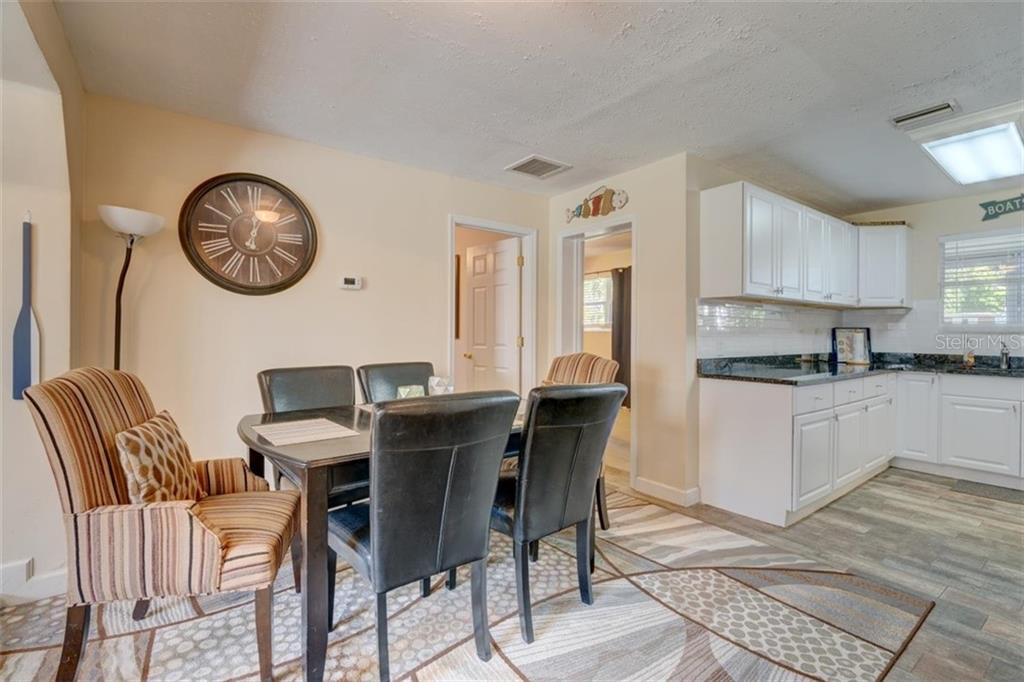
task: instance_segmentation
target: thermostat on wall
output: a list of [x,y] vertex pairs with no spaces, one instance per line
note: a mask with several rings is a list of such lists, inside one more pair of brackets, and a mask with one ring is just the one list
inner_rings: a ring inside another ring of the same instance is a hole
[[363,278],[360,276],[343,276],[340,281],[339,285],[341,289],[359,290],[363,288]]

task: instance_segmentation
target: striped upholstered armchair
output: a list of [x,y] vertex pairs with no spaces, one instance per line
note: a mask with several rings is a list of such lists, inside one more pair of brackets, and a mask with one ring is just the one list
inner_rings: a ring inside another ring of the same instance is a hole
[[[604,384],[614,382],[619,368],[619,362],[584,352],[555,357],[552,361],[543,385],[574,384]],[[597,484],[596,496],[599,520],[602,529],[607,530],[609,526],[609,521],[603,463],[602,472]]]
[[296,529],[297,491],[269,491],[266,481],[252,474],[241,458],[193,462],[203,499],[130,504],[128,487],[115,444],[115,435],[149,420],[157,414],[142,382],[126,372],[84,367],[26,389],[25,394],[55,477],[64,514],[67,549],[67,620],[57,680],[73,680],[87,640],[91,605],[118,600],[136,600],[134,617],[144,619],[151,598],[195,595],[228,591],[254,590],[260,674],[265,681],[271,677],[272,584]]

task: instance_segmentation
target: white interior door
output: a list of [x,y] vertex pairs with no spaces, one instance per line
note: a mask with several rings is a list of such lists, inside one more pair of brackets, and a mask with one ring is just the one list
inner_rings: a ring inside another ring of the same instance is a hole
[[521,253],[521,242],[518,236],[492,243],[468,248],[466,257],[467,283],[466,327],[468,335],[467,346],[463,361],[470,364],[468,375],[470,383],[464,390],[487,390],[506,389],[519,392],[520,386],[521,349],[519,344],[521,317],[521,278],[519,260]]

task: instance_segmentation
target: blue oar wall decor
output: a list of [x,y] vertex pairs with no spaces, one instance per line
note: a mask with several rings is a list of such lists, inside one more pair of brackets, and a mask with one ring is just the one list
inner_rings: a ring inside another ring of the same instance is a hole
[[13,399],[22,400],[24,389],[39,381],[40,360],[39,356],[40,344],[38,324],[32,306],[32,243],[31,214],[27,213],[23,223],[23,264],[22,305],[15,326],[13,338]]

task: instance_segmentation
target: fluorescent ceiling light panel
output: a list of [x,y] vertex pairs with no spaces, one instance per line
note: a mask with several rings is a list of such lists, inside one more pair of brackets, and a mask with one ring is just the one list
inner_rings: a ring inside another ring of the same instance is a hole
[[971,131],[922,143],[923,147],[944,170],[958,183],[964,185],[1010,177],[1024,174],[1024,144],[1016,124],[1011,122]]

